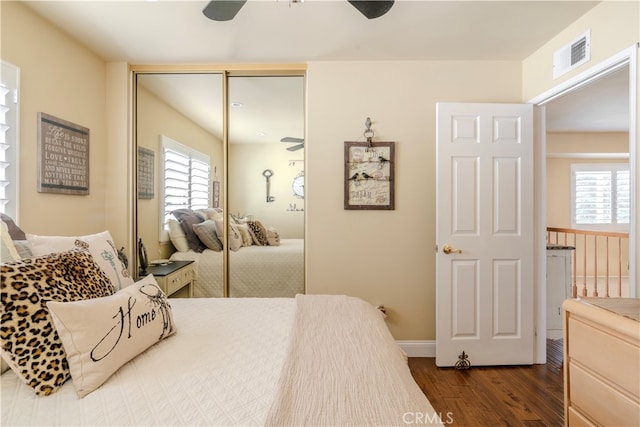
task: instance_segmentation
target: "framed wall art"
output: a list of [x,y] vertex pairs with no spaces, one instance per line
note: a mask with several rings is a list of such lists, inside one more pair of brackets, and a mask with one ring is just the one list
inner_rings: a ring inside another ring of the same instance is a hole
[[137,181],[138,199],[154,199],[154,176],[155,154],[153,150],[142,147],[138,147],[137,168]]
[[55,117],[44,113],[38,112],[38,192],[78,195],[89,195],[89,146],[90,132],[88,128]]
[[394,210],[394,154],[395,142],[378,142],[366,141],[364,142],[344,142],[345,167],[344,188],[344,210]]

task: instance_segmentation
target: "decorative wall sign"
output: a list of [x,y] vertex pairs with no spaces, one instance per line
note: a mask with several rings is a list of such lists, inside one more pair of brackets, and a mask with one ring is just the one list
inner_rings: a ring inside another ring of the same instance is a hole
[[143,147],[138,147],[137,168],[137,181],[138,199],[154,199],[154,175],[155,155],[154,151]]
[[212,200],[212,206],[213,208],[217,208],[219,207],[220,193],[220,182],[218,181],[213,181],[212,184],[213,189]]
[[83,195],[89,195],[89,129],[44,113],[38,112],[38,192]]
[[369,140],[365,142],[345,142],[345,173],[344,196],[344,209],[353,210],[394,210],[394,142],[373,142]]

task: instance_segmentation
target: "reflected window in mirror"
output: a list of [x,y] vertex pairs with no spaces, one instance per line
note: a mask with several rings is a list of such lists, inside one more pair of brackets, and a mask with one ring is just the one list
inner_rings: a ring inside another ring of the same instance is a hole
[[179,209],[188,209],[195,210],[208,208],[211,204],[211,168],[209,156],[196,150],[171,139],[163,135],[162,140],[162,194],[160,211],[162,216],[161,221],[164,230],[168,230],[168,221],[173,218],[172,212]]

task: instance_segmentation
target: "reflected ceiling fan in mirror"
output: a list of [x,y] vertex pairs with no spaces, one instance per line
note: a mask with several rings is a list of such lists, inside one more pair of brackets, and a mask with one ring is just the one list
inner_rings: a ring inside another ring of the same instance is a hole
[[285,137],[281,139],[281,142],[290,143],[295,143],[298,144],[293,146],[287,147],[288,152],[289,151],[296,151],[302,149],[304,146],[304,139],[302,138],[290,137]]
[[[215,21],[229,21],[233,19],[248,0],[211,0],[202,11],[206,17]],[[374,19],[384,15],[390,10],[394,3],[394,0],[346,0],[368,19]],[[290,2],[302,2],[302,0],[290,0]]]

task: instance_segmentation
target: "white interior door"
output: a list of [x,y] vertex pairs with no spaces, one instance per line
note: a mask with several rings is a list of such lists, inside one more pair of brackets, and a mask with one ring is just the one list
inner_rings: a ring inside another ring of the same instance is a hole
[[472,366],[532,364],[534,356],[534,187],[533,106],[529,104],[478,104],[438,103],[437,108],[437,207],[436,362],[437,366],[454,366],[464,350]]

